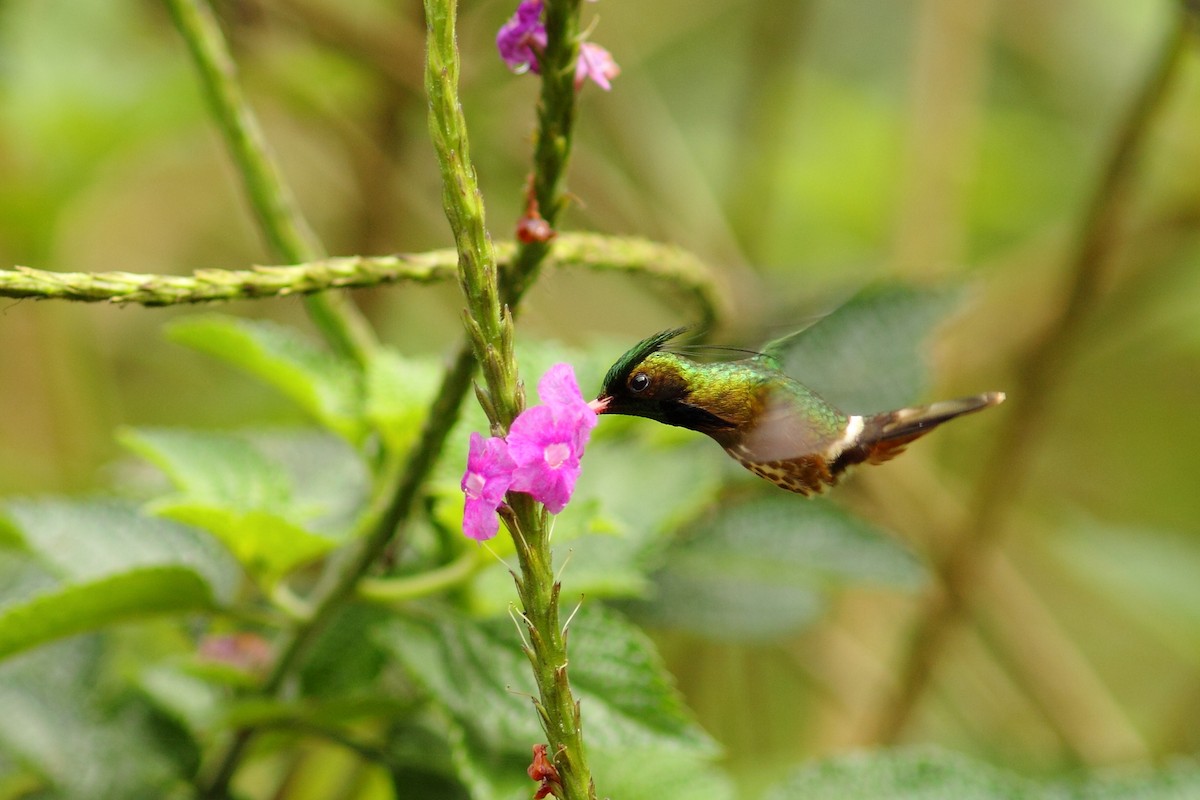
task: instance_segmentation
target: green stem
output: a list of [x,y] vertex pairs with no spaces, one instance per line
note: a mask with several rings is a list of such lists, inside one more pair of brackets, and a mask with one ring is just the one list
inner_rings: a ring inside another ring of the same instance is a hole
[[967,528],[961,531],[938,566],[940,591],[930,595],[920,613],[901,668],[899,688],[892,702],[882,712],[873,738],[889,744],[898,739],[926,691],[953,628],[968,609],[979,572],[1002,534],[1007,510],[1020,491],[1030,453],[1045,422],[1056,381],[1063,373],[1078,331],[1098,298],[1100,285],[1117,240],[1141,150],[1186,53],[1191,26],[1186,12],[1181,9],[1155,63],[1117,132],[1105,170],[1085,214],[1070,268],[1065,304],[1035,346],[1029,350],[1017,373],[1018,387],[1011,392],[1006,427],[996,436],[996,445],[984,469]]
[[[453,248],[422,253],[374,257],[355,256],[332,258],[291,266],[258,266],[247,270],[201,269],[189,276],[120,272],[58,272],[19,266],[11,270],[0,270],[0,297],[43,299],[160,306],[268,298],[317,292],[338,288],[366,288],[400,282],[427,284],[448,280],[456,275],[457,253]],[[702,326],[713,323],[724,314],[725,295],[712,273],[692,255],[678,248],[635,238],[583,233],[559,234],[549,261],[551,266],[619,273],[649,279],[668,291],[683,295],[699,315]],[[513,242],[496,243],[495,254],[502,269],[511,269],[518,252]]]
[[[495,258],[485,224],[483,205],[469,151],[466,126],[458,93],[458,56],[455,38],[455,0],[425,0],[428,34],[426,86],[430,102],[430,129],[443,179],[443,201],[459,253],[460,280],[468,304],[466,325],[487,386],[478,392],[495,432],[504,432],[523,405],[513,350],[513,322],[506,306],[502,308]],[[560,779],[563,800],[583,800],[596,797],[583,743],[578,709],[568,681],[565,636],[558,623],[558,583],[554,580],[545,511],[527,495],[511,494],[506,521],[516,543],[522,573],[517,582],[529,638],[527,651],[538,687],[538,709]],[[544,78],[561,83],[571,77],[561,73],[565,61],[573,71],[574,22],[565,16],[578,10],[578,0],[548,4],[546,14],[548,43],[541,61]],[[505,287],[505,300],[515,301],[522,293],[533,273],[509,273],[521,279]],[[568,150],[565,133],[559,135],[560,171],[553,180],[556,188]]]
[[[575,67],[578,57],[578,28],[580,0],[551,0],[545,5],[546,46],[539,59],[542,74],[541,89],[538,107],[538,129],[534,155],[534,174],[533,187],[541,215],[553,229],[567,203],[564,183],[571,150],[577,105],[577,93],[574,85]],[[502,290],[504,299],[511,304],[511,298],[521,296],[535,280],[542,264],[552,246],[551,242],[532,242],[520,245],[510,269],[504,272]],[[556,252],[560,244],[556,239],[553,244]]]
[[358,593],[363,599],[378,603],[393,604],[400,603],[442,592],[463,584],[483,567],[492,562],[484,550],[476,548],[468,551],[454,561],[439,568],[406,577],[363,579],[358,586]]
[[[203,87],[243,182],[244,189],[270,247],[276,255],[291,263],[315,262],[324,256],[323,248],[302,216],[287,185],[273,159],[260,127],[240,88],[235,64],[211,9],[201,0],[165,0],[198,69]],[[346,297],[338,295],[310,294],[305,300],[310,316],[335,350],[363,364],[375,345],[375,337],[366,322]]]

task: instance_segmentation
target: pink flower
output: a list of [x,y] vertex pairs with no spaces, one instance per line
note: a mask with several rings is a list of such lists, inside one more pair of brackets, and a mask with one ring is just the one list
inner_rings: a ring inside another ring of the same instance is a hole
[[519,74],[529,71],[538,72],[538,54],[546,47],[546,32],[541,17],[543,9],[543,0],[522,0],[513,16],[499,30],[496,41],[501,57],[512,71]]
[[[498,31],[496,42],[501,58],[514,73],[521,74],[527,72],[540,73],[539,54],[546,48],[547,36],[542,14],[544,9],[544,0],[521,0],[515,13]],[[589,78],[606,91],[611,90],[611,80],[619,74],[620,69],[609,52],[601,46],[588,42],[581,42],[574,81],[577,92]]]
[[580,46],[575,78],[574,82],[576,91],[580,90],[584,82],[589,78],[599,86],[606,91],[611,90],[611,80],[619,75],[620,69],[614,60],[610,52],[600,45],[589,42],[582,42]]
[[583,398],[571,367],[566,364],[557,364],[544,375],[538,386],[539,396],[545,404],[527,409],[513,422],[508,435],[509,451],[517,466],[513,475],[512,490],[530,494],[554,514],[560,513],[569,500],[581,470],[580,461],[592,430],[597,424],[596,414]]
[[467,469],[460,484],[465,496],[463,526],[465,535],[482,542],[495,536],[499,528],[499,520],[496,513],[512,481],[516,464],[510,456],[505,440],[494,436],[485,440],[479,433],[471,433]]
[[496,511],[502,502],[506,491],[527,492],[554,514],[560,513],[569,501],[581,470],[580,461],[592,430],[597,424],[597,414],[583,398],[570,365],[559,363],[549,369],[538,384],[538,393],[544,404],[526,409],[512,422],[507,440],[494,437],[486,440],[478,433],[472,433],[467,466],[461,485],[465,498],[463,529],[468,537],[482,541],[493,537],[500,527]]
[[588,402],[584,400],[571,366],[565,363],[559,363],[551,367],[540,380],[538,386],[538,394],[543,403],[547,406],[558,416],[562,417],[574,415],[580,415],[579,429],[583,435],[581,446],[586,443],[589,431],[597,425],[596,413]]

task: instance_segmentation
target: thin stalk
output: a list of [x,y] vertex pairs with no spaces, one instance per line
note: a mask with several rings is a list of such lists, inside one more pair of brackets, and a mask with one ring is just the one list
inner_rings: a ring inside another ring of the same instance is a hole
[[[577,94],[574,84],[575,68],[578,58],[580,0],[551,0],[545,4],[546,47],[539,57],[542,79],[538,109],[538,128],[534,154],[533,189],[543,219],[554,229],[568,201],[564,188],[566,170],[571,151],[577,107]],[[542,263],[553,245],[557,250],[557,243],[536,241],[520,245],[512,265],[503,275],[502,293],[506,303],[523,294],[536,278]]]
[[[165,0],[177,27],[184,39],[200,74],[201,82],[243,183],[244,190],[270,248],[281,259],[295,264],[320,260],[325,256],[323,248],[299,211],[291,192],[275,162],[258,123],[239,85],[236,68],[223,35],[208,5],[201,0]],[[375,346],[374,334],[360,314],[344,295],[312,294],[305,297],[306,307],[315,324],[334,349],[362,364]]]
[[982,475],[966,528],[960,532],[937,568],[941,589],[926,598],[901,667],[899,687],[894,698],[882,712],[873,739],[890,744],[899,738],[928,688],[933,671],[944,650],[950,633],[969,607],[979,571],[1002,534],[1009,504],[1019,493],[1028,470],[1024,468],[1050,407],[1050,399],[1084,320],[1094,306],[1127,209],[1127,200],[1143,145],[1187,51],[1192,26],[1186,13],[1181,9],[1153,67],[1118,130],[1104,172],[1082,221],[1078,241],[1068,268],[1069,281],[1061,310],[1017,369],[1017,388],[1010,393],[1010,412]]
[[397,604],[443,592],[463,584],[482,568],[493,563],[486,550],[472,549],[446,565],[411,576],[362,580],[358,587],[358,593],[363,599],[382,604]]
[[[495,432],[504,432],[523,405],[513,350],[513,321],[507,305],[502,306],[495,257],[485,223],[483,204],[469,152],[467,130],[458,93],[459,61],[455,38],[456,4],[453,0],[425,0],[428,31],[426,86],[430,104],[429,125],[443,179],[443,201],[459,254],[460,280],[467,303],[466,326],[487,387],[477,391]],[[516,543],[521,572],[517,585],[530,642],[526,649],[538,687],[537,707],[549,745],[548,750],[559,773],[562,800],[583,800],[596,797],[582,738],[579,708],[573,697],[567,674],[566,637],[558,622],[559,583],[554,579],[546,513],[530,497],[511,493],[506,521]],[[546,4],[547,46],[539,61],[545,81],[553,81],[555,102],[563,102],[557,93],[564,89],[573,96],[573,68],[577,45],[574,34],[579,0],[566,0]],[[557,191],[569,147],[568,126],[538,134],[550,138],[558,172],[550,178],[539,177]],[[516,299],[533,278],[533,271],[521,272],[518,265],[504,291],[505,300]],[[541,108],[539,117],[559,119],[551,108]],[[546,207],[552,214],[562,198],[554,197]],[[574,97],[568,101],[573,114]]]

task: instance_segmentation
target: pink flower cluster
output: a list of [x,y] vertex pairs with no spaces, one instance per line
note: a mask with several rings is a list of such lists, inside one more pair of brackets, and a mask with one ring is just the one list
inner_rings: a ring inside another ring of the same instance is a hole
[[[545,0],[522,0],[513,16],[499,30],[496,41],[501,57],[513,72],[520,74],[529,71],[540,72],[538,57],[547,44],[545,25],[542,16]],[[619,74],[620,69],[609,52],[600,45],[585,41],[580,44],[578,61],[576,65],[575,88],[580,89],[586,80],[590,79],[606,91],[611,89],[611,80]]]
[[570,365],[561,363],[553,366],[538,383],[538,394],[544,404],[526,409],[513,422],[506,438],[493,437],[485,439],[478,433],[472,433],[466,471],[460,484],[465,496],[463,529],[466,536],[481,541],[494,537],[500,527],[496,512],[508,491],[527,493],[546,506],[551,513],[558,514],[568,503],[581,470],[580,461],[592,430],[597,424],[597,413],[583,398]]

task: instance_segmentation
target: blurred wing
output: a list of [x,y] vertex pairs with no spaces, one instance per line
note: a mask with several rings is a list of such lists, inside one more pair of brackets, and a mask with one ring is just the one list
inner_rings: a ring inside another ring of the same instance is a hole
[[909,404],[924,391],[927,379],[923,345],[935,326],[953,310],[962,292],[945,289],[931,289],[896,284],[868,287],[813,325],[767,344],[762,351],[787,375],[803,382],[836,406],[857,413],[884,411]]
[[769,399],[753,428],[743,433],[735,456],[744,461],[759,463],[783,461],[810,456],[823,456],[836,444],[840,442],[845,430],[846,419],[827,406],[815,409],[797,403],[793,398],[780,396]]

